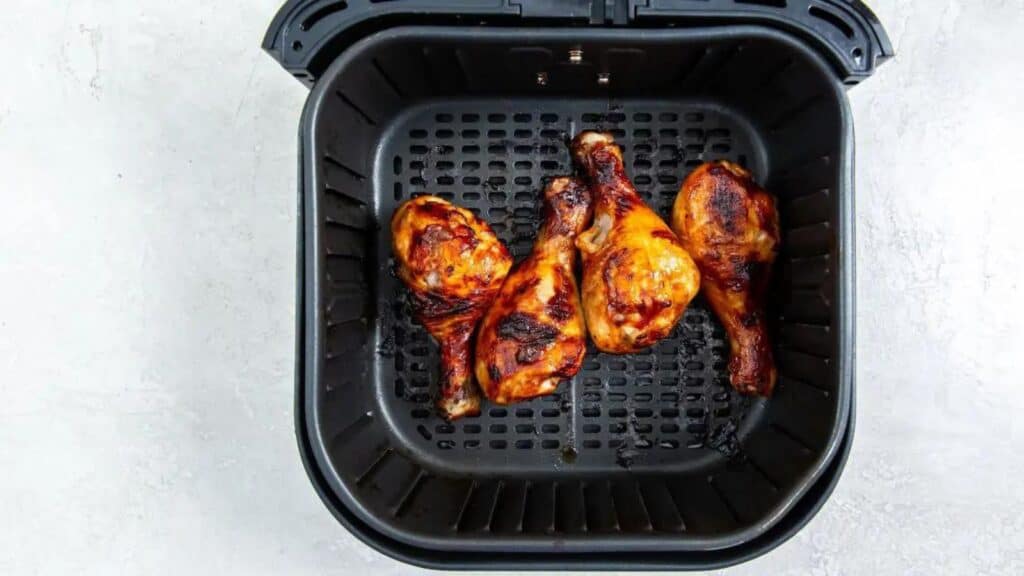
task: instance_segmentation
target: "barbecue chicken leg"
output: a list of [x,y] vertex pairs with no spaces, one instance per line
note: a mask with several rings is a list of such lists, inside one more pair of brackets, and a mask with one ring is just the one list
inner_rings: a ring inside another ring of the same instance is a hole
[[594,220],[592,226],[580,235],[576,243],[583,256],[582,298],[587,327],[595,346],[603,351],[618,354],[635,352],[648,347],[669,334],[699,289],[699,272],[693,261],[669,228],[656,213],[645,204],[625,174],[621,152],[609,134],[588,131],[577,135],[572,144],[572,155],[587,175],[594,199]]
[[470,340],[475,326],[497,294],[512,264],[510,255],[488,224],[466,210],[437,197],[422,196],[402,204],[393,215],[391,223],[393,251],[398,264],[397,273],[411,291],[414,312],[432,336],[438,341],[441,351],[441,378],[438,405],[443,415],[450,420],[480,412],[480,397],[472,382]]
[[575,262],[574,240],[586,225],[590,212],[590,193],[581,181],[562,176],[550,182],[545,191],[544,221],[531,254],[512,271],[482,321],[476,343],[476,377],[485,395],[496,403],[505,404],[554,392],[560,382],[575,375],[581,367],[586,348],[586,331],[573,269]]
[[725,328],[730,339],[731,357],[728,368],[732,386],[742,393],[770,396],[776,381],[776,371],[766,327],[764,307],[771,269],[779,239],[779,224],[774,198],[755,183],[748,172],[736,164],[720,161],[701,165],[686,178],[675,201],[672,222],[673,229],[700,267],[704,294]]

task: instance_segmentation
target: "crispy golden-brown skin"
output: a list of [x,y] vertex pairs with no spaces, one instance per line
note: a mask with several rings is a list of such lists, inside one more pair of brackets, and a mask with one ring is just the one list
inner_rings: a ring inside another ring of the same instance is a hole
[[746,394],[770,395],[776,382],[776,371],[766,326],[764,306],[772,265],[775,258],[779,239],[779,222],[774,198],[755,183],[748,172],[736,164],[720,161],[701,165],[686,178],[675,201],[672,222],[673,228],[700,268],[704,293],[728,333],[731,345],[730,380],[735,389]]
[[512,264],[510,255],[488,224],[466,210],[437,197],[422,196],[401,204],[391,220],[393,249],[397,264],[397,274],[411,290],[414,312],[441,347],[441,381],[438,405],[445,418],[452,419],[480,412],[480,397],[472,382],[470,340],[475,326],[497,294]]
[[554,392],[560,382],[575,375],[581,367],[586,348],[586,331],[573,270],[575,259],[574,240],[587,223],[590,212],[590,193],[581,181],[563,176],[550,182],[545,191],[544,220],[531,254],[515,268],[506,280],[498,296],[485,315],[477,337],[475,367],[477,379],[486,396],[496,403],[505,404]]
[[575,243],[581,252],[583,265],[582,296],[587,328],[596,346],[603,351],[620,354],[634,352],[648,347],[669,334],[698,290],[700,282],[698,269],[673,233],[657,214],[644,203],[625,174],[620,150],[609,134],[586,131],[578,135],[572,143],[572,155],[587,175],[594,199],[594,219],[592,227],[581,234]]

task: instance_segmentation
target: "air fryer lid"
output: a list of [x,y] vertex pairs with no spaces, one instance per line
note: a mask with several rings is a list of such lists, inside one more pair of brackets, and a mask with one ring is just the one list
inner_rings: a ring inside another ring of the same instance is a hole
[[654,28],[688,26],[759,24],[785,31],[803,39],[830,61],[841,81],[853,85],[870,76],[877,66],[894,55],[889,38],[876,16],[861,0],[707,0],[700,2],[681,2],[677,0],[289,0],[278,12],[264,37],[263,46],[285,69],[310,85],[347,46],[374,31],[402,24],[432,25],[439,24],[514,26],[588,25]]

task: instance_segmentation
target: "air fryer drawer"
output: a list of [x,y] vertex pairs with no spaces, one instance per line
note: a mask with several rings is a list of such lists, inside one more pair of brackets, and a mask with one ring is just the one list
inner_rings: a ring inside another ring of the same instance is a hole
[[[794,507],[827,467],[847,427],[852,391],[851,125],[844,89],[820,56],[789,36],[764,27],[724,27],[674,30],[559,29],[393,28],[368,37],[347,50],[326,70],[311,93],[302,126],[304,188],[303,415],[310,438],[310,459],[340,502],[371,529],[397,542],[420,549],[516,553],[565,552],[707,551],[737,547],[758,537]],[[398,203],[421,193],[437,194],[469,208],[491,224],[517,257],[525,255],[534,240],[543,179],[572,171],[565,140],[589,127],[611,131],[624,149],[627,171],[646,200],[665,217],[685,174],[705,160],[728,159],[744,165],[779,198],[783,237],[770,303],[780,382],[771,400],[750,400],[731,391],[725,371],[729,347],[718,321],[699,297],[671,336],[645,353],[618,357],[590,351],[582,371],[553,396],[510,406],[485,405],[482,415],[447,424],[431,409],[438,368],[437,346],[411,317],[405,292],[391,270],[389,218]]]

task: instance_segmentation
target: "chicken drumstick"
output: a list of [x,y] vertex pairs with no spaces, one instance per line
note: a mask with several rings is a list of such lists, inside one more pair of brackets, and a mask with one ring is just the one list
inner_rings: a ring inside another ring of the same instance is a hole
[[531,254],[513,270],[505,282],[498,297],[485,315],[476,341],[476,371],[477,379],[486,396],[496,403],[505,404],[554,392],[560,382],[575,375],[581,367],[586,348],[586,332],[573,269],[575,262],[574,240],[586,225],[590,212],[590,195],[585,186],[576,179],[561,177],[550,182],[545,191],[544,221]]
[[457,207],[438,197],[422,196],[402,204],[393,215],[391,224],[393,250],[398,263],[397,274],[411,290],[415,314],[441,347],[441,381],[438,405],[443,415],[450,420],[480,412],[480,397],[472,382],[470,340],[475,326],[497,294],[512,264],[510,255],[488,224],[463,208]]
[[577,135],[572,144],[572,155],[588,176],[594,200],[594,221],[592,227],[580,235],[576,243],[582,254],[583,271],[582,294],[587,327],[596,346],[603,351],[620,354],[634,352],[648,347],[669,334],[698,290],[700,281],[698,269],[677,238],[660,217],[644,203],[625,174],[621,151],[609,134],[587,131]]
[[729,335],[731,352],[729,367],[730,381],[735,389],[746,394],[770,395],[776,382],[776,371],[766,328],[764,306],[772,264],[775,258],[779,237],[778,215],[773,197],[756,184],[745,169],[731,162],[719,161],[702,165],[689,175],[683,183],[674,205],[672,227],[700,268],[704,293]]

